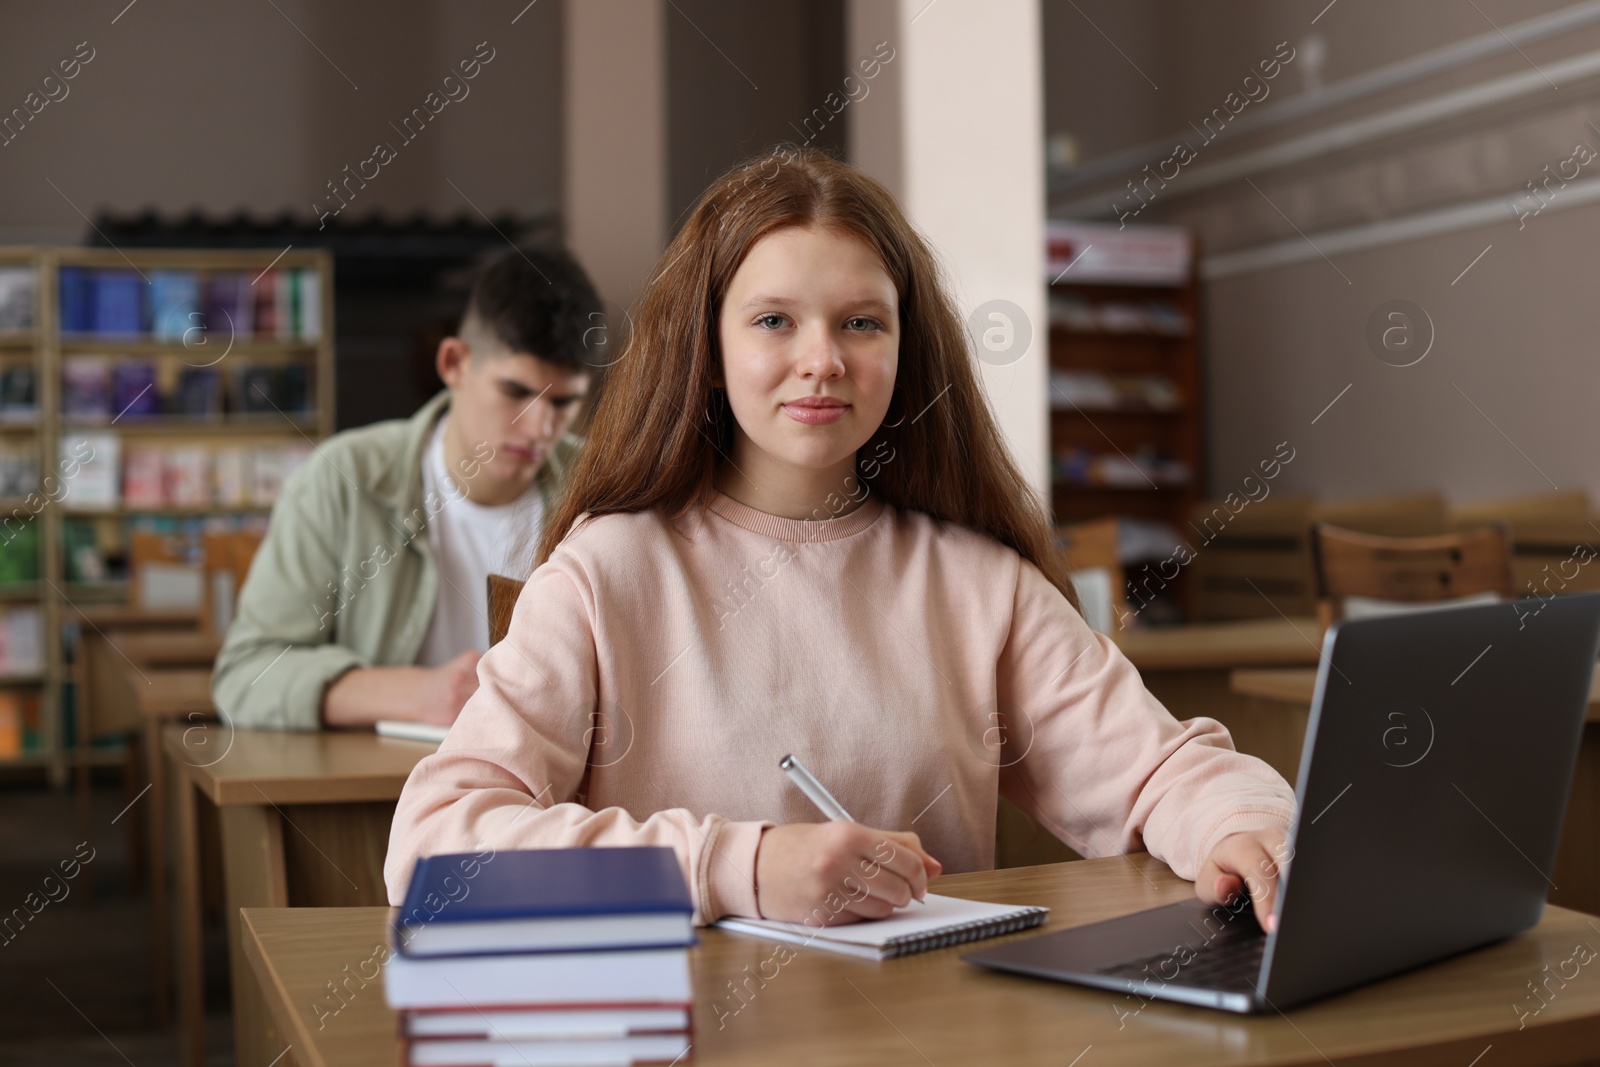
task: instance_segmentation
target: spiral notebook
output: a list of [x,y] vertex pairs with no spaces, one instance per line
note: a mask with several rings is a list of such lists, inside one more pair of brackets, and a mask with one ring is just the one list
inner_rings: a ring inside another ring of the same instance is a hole
[[925,905],[913,904],[900,908],[881,920],[826,927],[761,919],[725,918],[714,924],[719,928],[738,933],[779,940],[870,959],[886,959],[1003,935],[1043,924],[1049,913],[1046,907],[1005,905],[967,900],[928,893]]

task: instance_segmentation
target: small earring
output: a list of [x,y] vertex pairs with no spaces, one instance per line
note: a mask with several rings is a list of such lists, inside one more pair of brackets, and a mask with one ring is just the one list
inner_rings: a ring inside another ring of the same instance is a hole
[[713,389],[710,401],[705,409],[704,418],[707,423],[716,424],[717,418],[712,413],[712,405],[716,405],[719,407],[715,389]]
[[892,392],[890,407],[892,409],[896,399],[901,401],[902,412],[899,418],[893,422],[883,422],[882,429],[896,428],[902,424],[905,420],[903,397],[899,390],[895,388]]

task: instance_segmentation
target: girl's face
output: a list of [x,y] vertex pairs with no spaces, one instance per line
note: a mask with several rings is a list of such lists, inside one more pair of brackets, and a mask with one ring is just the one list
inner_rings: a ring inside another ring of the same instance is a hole
[[897,292],[874,250],[858,237],[827,229],[794,226],[768,234],[751,248],[732,280],[722,304],[719,326],[723,381],[736,422],[733,464],[765,496],[835,490],[854,469],[855,454],[880,427],[889,406],[898,364],[899,326]]

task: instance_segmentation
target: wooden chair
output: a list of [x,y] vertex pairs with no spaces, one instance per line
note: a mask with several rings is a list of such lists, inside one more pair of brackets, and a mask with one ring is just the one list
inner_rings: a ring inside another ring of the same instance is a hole
[[1427,536],[1446,532],[1446,509],[1444,499],[1437,493],[1421,492],[1332,501],[1318,500],[1315,511],[1314,521],[1353,531],[1378,536],[1399,537]]
[[177,537],[136,529],[129,537],[129,603],[143,610],[159,612],[181,610],[199,612],[203,600],[203,582],[199,566],[185,560],[182,543]]
[[490,574],[487,579],[489,631],[489,642],[491,646],[498,643],[505,635],[508,629],[515,603],[525,583],[502,575]]
[[225,634],[235,613],[238,595],[248,576],[250,566],[265,534],[252,529],[204,534],[202,540],[203,607],[201,614],[201,631],[219,636]]
[[1192,511],[1186,535],[1197,556],[1191,566],[1194,575],[1193,616],[1197,621],[1310,615],[1318,612],[1318,590],[1310,527],[1319,522],[1370,535],[1405,537],[1439,534],[1446,530],[1444,500],[1434,493],[1410,493],[1327,502],[1303,495],[1272,495],[1254,503],[1235,498],[1231,509],[1226,501],[1201,503]]
[[1277,611],[1296,617],[1315,613],[1316,593],[1309,534],[1315,515],[1315,501],[1307,495],[1274,495],[1230,509],[1225,501],[1202,503],[1192,510],[1187,529],[1180,531],[1196,554],[1191,566],[1191,611],[1196,621],[1277,617]]
[[1486,526],[1470,532],[1413,537],[1385,537],[1355,532],[1320,523],[1313,527],[1312,540],[1320,596],[1319,613],[1326,623],[1343,616],[1347,597],[1361,597],[1392,604],[1435,604],[1487,593],[1508,599],[1514,592],[1510,531],[1504,524]]
[[[122,772],[125,796],[130,803],[140,795],[147,782],[143,724],[133,686],[139,683],[136,671],[150,671],[165,667],[209,667],[218,644],[187,628],[123,630],[89,627],[82,631],[70,669],[75,724],[74,771],[80,838],[91,841],[94,835],[91,806],[92,771],[89,758],[96,741],[120,741],[124,752]],[[128,875],[130,887],[137,885],[146,856],[142,838],[143,819],[131,817],[124,821],[128,846]],[[84,880],[86,898],[92,897],[93,873]]]
[[1497,522],[1507,523],[1511,530],[1515,585],[1518,596],[1548,596],[1553,594],[1600,590],[1600,521],[1593,514],[1587,492],[1573,490],[1457,505],[1450,508],[1446,521],[1451,529],[1466,530]]
[[1113,517],[1057,527],[1057,539],[1069,567],[1083,607],[1083,616],[1092,628],[1109,636],[1122,628],[1119,622],[1127,613],[1124,575],[1118,552],[1118,524]]

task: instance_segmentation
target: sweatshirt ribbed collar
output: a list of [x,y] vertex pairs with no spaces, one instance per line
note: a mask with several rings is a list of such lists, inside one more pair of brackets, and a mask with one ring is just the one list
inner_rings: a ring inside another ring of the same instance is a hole
[[[848,537],[867,529],[884,513],[886,506],[881,496],[871,496],[852,512],[835,518],[794,519],[771,515],[748,506],[719,491],[715,491],[707,508],[723,518],[746,530],[785,541],[796,542],[832,541]],[[818,513],[826,514],[825,508]]]

